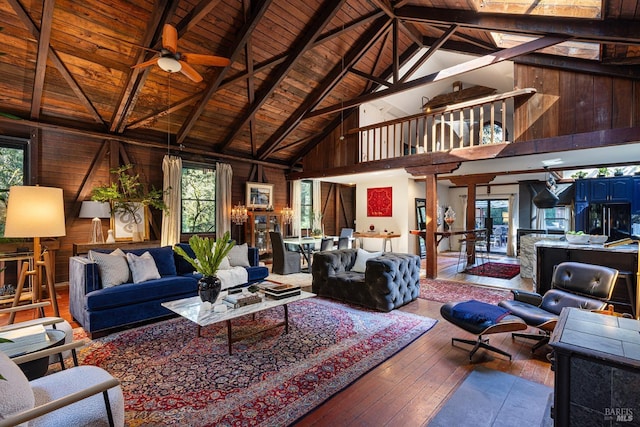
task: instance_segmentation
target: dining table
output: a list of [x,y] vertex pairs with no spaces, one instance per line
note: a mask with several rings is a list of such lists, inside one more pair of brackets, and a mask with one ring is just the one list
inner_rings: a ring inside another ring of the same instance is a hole
[[363,249],[363,239],[367,238],[371,238],[382,239],[382,252],[386,252],[387,246],[389,247],[389,251],[393,251],[392,243],[391,239],[401,237],[401,234],[392,232],[379,232],[372,231],[368,232],[353,232],[353,238],[359,239],[359,247]]

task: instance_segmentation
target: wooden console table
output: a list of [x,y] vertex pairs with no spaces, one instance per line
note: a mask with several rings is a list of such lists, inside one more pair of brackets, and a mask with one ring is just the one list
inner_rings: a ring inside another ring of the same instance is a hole
[[110,250],[114,250],[118,248],[124,248],[128,250],[155,247],[160,247],[160,241],[148,241],[136,242],[124,241],[113,243],[73,243],[73,248],[72,252],[74,256],[86,254],[93,249]]
[[401,237],[401,234],[380,232],[353,232],[353,238],[359,239],[359,247],[362,248],[363,246],[363,238],[374,238],[383,239],[382,248],[382,252],[386,252],[387,244],[388,243],[390,251],[393,251],[391,239]]

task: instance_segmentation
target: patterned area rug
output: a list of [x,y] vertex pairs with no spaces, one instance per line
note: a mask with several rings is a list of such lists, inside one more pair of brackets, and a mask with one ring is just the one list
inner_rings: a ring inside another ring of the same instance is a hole
[[520,273],[520,266],[516,264],[511,264],[492,262],[488,262],[471,268],[466,270],[466,274],[504,279],[511,279]]
[[464,301],[472,299],[489,303],[494,304],[507,299],[512,299],[512,295],[510,291],[480,286],[464,283],[435,279],[420,278],[420,298],[444,303],[454,301]]
[[[181,317],[118,333],[93,341],[79,353],[81,363],[103,367],[121,381],[125,397],[126,424],[130,426],[159,425],[217,426],[222,425],[288,425],[308,412],[432,328],[436,320],[398,311],[383,313],[367,311],[319,298],[315,298],[289,305],[290,332],[286,335],[280,327],[233,344],[233,355],[228,355],[225,323],[203,327],[203,337],[196,338],[196,325]],[[258,314],[254,322],[249,315],[232,322],[235,335],[250,333],[281,321],[283,316],[282,306]]]

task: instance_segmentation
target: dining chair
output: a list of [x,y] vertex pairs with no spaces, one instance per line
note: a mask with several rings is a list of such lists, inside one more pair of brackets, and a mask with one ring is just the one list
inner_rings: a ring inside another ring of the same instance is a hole
[[320,247],[320,251],[325,251],[332,250],[334,245],[334,241],[332,237],[325,237],[327,238],[322,238]]
[[301,260],[300,253],[296,251],[290,251],[285,248],[284,241],[280,232],[269,231],[269,235],[273,251],[272,272],[276,274],[287,275],[285,274],[299,273],[301,270]]

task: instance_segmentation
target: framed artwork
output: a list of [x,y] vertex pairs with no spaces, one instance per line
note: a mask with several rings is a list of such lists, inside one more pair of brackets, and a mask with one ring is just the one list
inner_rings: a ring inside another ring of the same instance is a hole
[[367,216],[372,217],[392,217],[392,187],[382,187],[378,188],[367,188]]
[[113,229],[115,239],[119,241],[133,240],[133,233],[137,230],[142,232],[142,239],[147,240],[149,236],[149,230],[147,218],[147,208],[141,203],[131,202],[135,207],[134,215],[128,211],[124,211],[120,210],[116,212],[112,211],[111,224],[111,228]]
[[248,209],[267,209],[273,207],[273,184],[248,182],[246,184],[246,205]]

